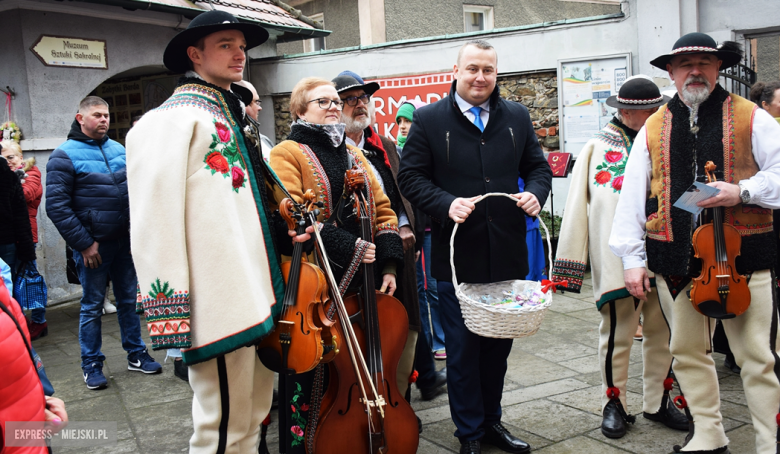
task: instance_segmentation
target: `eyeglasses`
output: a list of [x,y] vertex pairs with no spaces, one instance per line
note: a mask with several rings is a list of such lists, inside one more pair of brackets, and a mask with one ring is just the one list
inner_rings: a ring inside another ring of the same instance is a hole
[[325,110],[330,109],[331,105],[335,105],[337,109],[342,109],[344,103],[341,101],[336,101],[331,99],[325,98],[318,98],[307,102],[310,103],[317,102],[320,108]]
[[16,154],[9,154],[5,156],[3,156],[7,159],[13,159],[20,158],[23,156]]
[[258,107],[262,107],[262,101],[260,100],[256,100],[252,102]]
[[368,94],[364,94],[360,96],[353,96],[343,99],[343,102],[347,105],[351,107],[355,107],[359,101],[366,105],[367,105],[371,97],[372,96]]

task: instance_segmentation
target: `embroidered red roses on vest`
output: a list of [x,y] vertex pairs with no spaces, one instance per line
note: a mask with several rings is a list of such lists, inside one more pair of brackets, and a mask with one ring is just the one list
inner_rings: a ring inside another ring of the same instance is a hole
[[212,175],[219,173],[225,178],[230,177],[233,191],[237,193],[239,189],[245,187],[246,177],[245,179],[244,164],[236,144],[235,135],[225,124],[215,120],[214,122],[216,133],[212,133],[212,142],[209,148],[210,150],[204,158],[205,168],[211,171]]
[[610,185],[614,192],[620,192],[622,188],[627,157],[622,151],[609,150],[604,155],[605,162],[596,167],[597,172],[594,178],[594,184],[597,186],[605,186]]

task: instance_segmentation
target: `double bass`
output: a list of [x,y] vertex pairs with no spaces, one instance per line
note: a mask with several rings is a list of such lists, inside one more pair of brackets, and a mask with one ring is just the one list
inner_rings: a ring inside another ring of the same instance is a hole
[[[382,454],[391,453],[405,454],[417,452],[419,441],[417,420],[411,406],[399,392],[396,380],[397,367],[406,342],[408,330],[408,317],[402,304],[395,298],[375,290],[374,264],[362,264],[362,289],[360,293],[345,297],[343,301],[344,312],[340,312],[341,324],[333,327],[338,333],[356,341],[360,348],[353,348],[357,355],[339,355],[329,364],[330,382],[321,404],[320,420],[314,435],[314,449],[310,454],[333,454],[356,453]],[[345,186],[354,195],[356,212],[361,223],[361,237],[366,241],[373,241],[373,231],[363,190],[365,186],[364,175],[356,166],[347,171]]]
[[[695,257],[702,260],[701,274],[694,279],[690,293],[690,299],[695,310],[708,317],[719,319],[729,319],[745,313],[750,304],[751,296],[746,277],[737,273],[735,259],[740,255],[741,243],[741,235],[734,226],[723,222],[723,207],[712,208],[713,221],[697,228],[692,239]],[[705,168],[709,183],[715,182],[714,170],[717,166],[711,161],[707,161]]]
[[[322,270],[314,264],[303,260],[303,243],[295,242],[291,261],[281,263],[281,270],[287,285],[282,305],[282,311],[275,330],[258,345],[258,356],[266,367],[277,372],[289,374],[300,374],[311,370],[321,362],[330,361],[338,352],[338,337],[332,334],[330,329],[334,322],[327,317],[324,310],[324,305],[328,300],[328,284]],[[304,196],[305,206],[298,206],[289,198],[282,199],[279,206],[280,215],[287,222],[289,230],[296,230],[299,235],[304,233],[311,220],[305,215],[310,211],[316,210],[313,193],[309,190]]]

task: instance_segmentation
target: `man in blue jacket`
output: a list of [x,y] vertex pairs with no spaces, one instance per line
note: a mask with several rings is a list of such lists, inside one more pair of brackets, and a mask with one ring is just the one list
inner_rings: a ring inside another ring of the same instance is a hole
[[129,221],[129,204],[126,177],[126,154],[123,146],[107,137],[109,122],[108,104],[100,97],[90,96],[81,101],[67,141],[53,152],[47,164],[46,199],[47,214],[69,246],[74,250],[74,259],[83,289],[80,314],[79,335],[84,380],[89,389],[104,389],[108,385],[102,370],[105,357],[102,353],[101,315],[108,276],[112,279],[123,348],[128,352],[128,370],[152,374],[160,373],[162,368],[149,354],[141,337],[139,316],[135,313],[137,281],[130,250]]
[[[536,138],[528,111],[521,104],[501,99],[497,85],[497,57],[495,49],[483,40],[469,41],[461,48],[454,70],[455,79],[448,97],[414,112],[412,125],[404,149],[398,179],[400,191],[411,203],[432,217],[431,273],[437,280],[442,323],[447,344],[448,387],[451,412],[461,444],[460,454],[480,454],[482,444],[493,445],[506,452],[519,454],[529,452],[530,446],[510,433],[501,422],[501,397],[512,340],[478,336],[466,329],[452,282],[449,242],[455,223],[461,223],[454,244],[455,271],[460,282],[485,283],[524,278],[528,273],[525,214],[537,216],[551,189],[552,174]],[[492,197],[478,204],[473,203],[476,196],[493,192],[515,194],[519,201],[515,203],[503,197]],[[518,175],[526,182],[524,192],[519,192]]]

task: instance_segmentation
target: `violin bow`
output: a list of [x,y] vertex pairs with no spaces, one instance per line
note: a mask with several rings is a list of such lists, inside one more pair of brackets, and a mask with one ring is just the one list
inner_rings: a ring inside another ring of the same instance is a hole
[[[334,301],[344,333],[345,339],[355,372],[356,377],[367,377],[366,381],[370,384],[373,400],[368,399],[368,393],[362,379],[358,380],[362,396],[362,402],[366,408],[366,412],[370,415],[372,407],[376,407],[383,419],[385,402],[383,397],[379,395],[374,384],[369,371],[352,326],[349,322],[349,316],[344,305],[342,297],[338,289],[338,285],[333,274],[325,248],[317,226],[318,222],[314,216],[313,211],[306,214],[311,217],[313,222],[317,248],[322,266],[328,279]],[[372,424],[371,417],[368,424]]]

